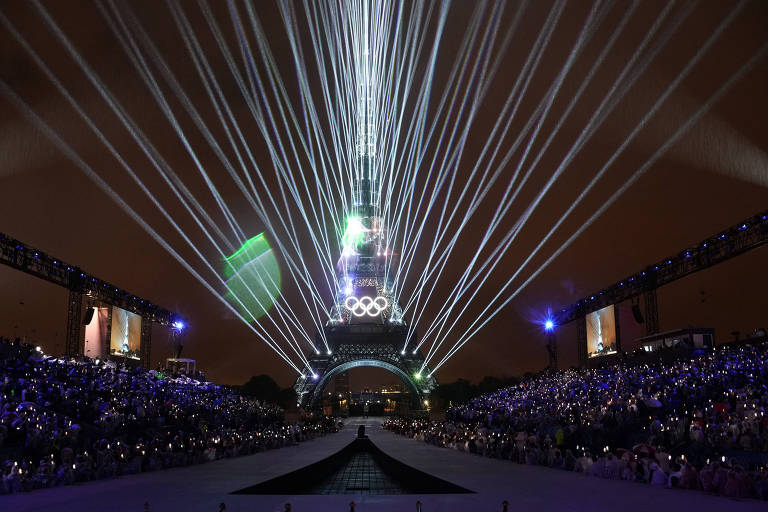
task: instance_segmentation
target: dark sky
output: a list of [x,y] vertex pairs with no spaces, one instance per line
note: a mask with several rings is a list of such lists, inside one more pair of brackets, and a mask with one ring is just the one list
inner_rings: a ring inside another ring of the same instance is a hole
[[[436,374],[440,381],[540,370],[547,362],[539,320],[545,311],[573,301],[768,207],[768,97],[768,59],[762,58],[727,91],[707,113],[473,339]],[[287,386],[296,375],[58,149],[4,95],[0,94],[0,230],[179,313],[190,321],[184,349],[215,381],[240,384],[253,374],[268,373]],[[466,327],[526,258],[722,22],[740,3],[726,1],[698,3],[538,206],[516,241],[474,300],[458,327]],[[748,1],[596,185],[515,282],[518,286],[627,181],[719,88],[768,42],[768,3]],[[225,224],[193,163],[93,2],[42,3],[93,69],[216,221]],[[659,290],[661,330],[690,326],[714,327],[720,340],[767,324],[764,296],[768,286],[768,249],[763,248]],[[0,30],[0,78],[46,122],[189,262],[194,256],[4,26]],[[218,259],[114,115],[31,3],[0,0],[0,11],[24,37],[211,262]],[[642,1],[502,221],[501,233],[514,225],[560,163],[667,2]],[[38,340],[50,353],[63,350],[67,292],[5,267],[0,268],[0,335],[25,335]],[[457,181],[466,180],[553,4],[537,1],[526,7],[475,120],[457,171]],[[121,3],[124,16],[134,13],[179,80],[215,137],[222,142],[225,136],[166,5],[152,1]],[[563,67],[592,4],[568,2],[502,146],[506,152]],[[432,318],[474,253],[523,151],[517,150],[463,235],[438,283],[424,318]],[[616,1],[574,62],[531,149],[533,156],[542,147],[630,4]],[[266,173],[274,172],[262,138],[196,4],[183,6],[253,151]],[[162,85],[200,161],[250,236],[265,230],[169,88]],[[471,3],[455,2],[449,12],[436,66],[430,109],[435,107],[456,57],[471,13]],[[295,109],[299,107],[293,63],[281,18],[272,2],[254,2]],[[576,363],[575,330],[571,324],[558,332],[561,365]],[[417,251],[417,266],[424,263],[438,222],[434,214],[428,218]],[[210,2],[226,38],[234,47],[235,37],[225,2]],[[311,332],[311,325],[287,272],[284,294]],[[166,334],[155,331],[153,361],[170,355]],[[519,3],[504,3],[499,26],[503,32],[511,25]],[[671,8],[664,28],[689,5],[682,1]],[[456,196],[443,194],[438,199],[452,205]],[[318,76],[310,72],[309,85],[318,88]],[[319,267],[309,254],[307,263],[315,273]]]

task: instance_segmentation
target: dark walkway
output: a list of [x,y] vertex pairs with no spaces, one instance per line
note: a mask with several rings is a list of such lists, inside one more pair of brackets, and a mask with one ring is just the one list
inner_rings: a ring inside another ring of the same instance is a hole
[[[512,510],[570,511],[601,510],[628,512],[645,512],[663,509],[680,511],[719,512],[766,511],[766,504],[755,500],[739,501],[691,491],[669,490],[642,484],[585,477],[579,474],[541,467],[519,465],[505,461],[469,455],[401,437],[381,429],[379,418],[364,420],[351,419],[344,431],[296,447],[270,451],[246,457],[223,460],[208,464],[132,476],[80,485],[0,497],[0,510],[17,512],[36,511],[80,511],[141,512],[145,502],[150,502],[150,512],[182,510],[186,512],[216,512],[221,501],[227,505],[227,512],[283,512],[285,503],[292,503],[292,512],[347,512],[352,499],[357,503],[356,512],[392,512],[415,510],[415,501],[421,500],[424,512],[501,512],[501,500],[509,500]],[[407,465],[472,490],[477,494],[386,495],[232,495],[232,491],[286,474],[336,453],[353,440],[357,432],[357,424],[367,422],[366,433],[382,451]]]
[[395,479],[386,474],[381,466],[369,452],[360,452],[354,454],[348,462],[313,489],[316,494],[403,494],[407,492]]
[[232,492],[238,495],[246,494],[255,495],[301,495],[308,494],[331,495],[355,495],[440,494],[469,493],[473,492],[429,474],[415,469],[393,458],[381,450],[369,438],[359,437],[337,452],[322,460],[278,477]]

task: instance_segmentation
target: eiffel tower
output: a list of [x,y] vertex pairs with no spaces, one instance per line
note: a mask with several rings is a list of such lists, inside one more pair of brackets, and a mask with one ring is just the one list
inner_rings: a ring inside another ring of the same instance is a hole
[[[404,350],[408,329],[401,305],[397,301],[393,279],[389,271],[397,257],[387,245],[387,228],[381,214],[379,173],[376,168],[376,141],[374,96],[369,76],[365,76],[358,82],[358,99],[356,161],[352,191],[351,212],[346,220],[346,227],[341,243],[341,252],[337,267],[337,282],[339,286],[323,334],[330,350],[309,359],[310,367],[298,378],[294,388],[301,406],[309,408],[318,406],[324,389],[336,375],[352,368],[365,366],[383,368],[398,376],[409,389],[412,405],[419,409],[428,395],[438,384],[427,367],[422,370],[424,357],[419,350]],[[368,51],[367,42],[363,52],[362,70],[370,69],[367,59]],[[413,332],[408,345],[416,345],[417,337]],[[323,345],[319,332],[316,336],[318,344]]]

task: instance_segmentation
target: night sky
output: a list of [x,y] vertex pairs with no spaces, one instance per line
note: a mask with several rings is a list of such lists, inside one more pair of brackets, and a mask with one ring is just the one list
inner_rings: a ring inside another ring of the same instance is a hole
[[[540,322],[548,307],[557,308],[612,283],[768,207],[768,58],[763,57],[714,104],[711,109],[497,316],[436,374],[439,381],[519,374],[543,368],[548,362]],[[184,316],[189,324],[184,351],[216,382],[236,384],[266,372],[287,387],[297,374],[260,341],[26,118],[4,93],[0,96],[0,230]],[[465,328],[531,252],[720,24],[739,2],[699,2],[541,202],[460,323]],[[727,27],[516,281],[521,284],[693,115],[738,70],[768,43],[768,2],[747,1]],[[149,139],[218,223],[225,224],[192,161],[93,2],[43,2],[49,13]],[[762,248],[658,290],[661,331],[690,326],[715,328],[719,342],[767,325],[768,249]],[[0,24],[0,78],[48,124],[189,262],[195,257],[4,26]],[[50,30],[32,3],[0,0],[0,10],[58,77],[115,147],[215,266],[219,260],[116,117]],[[642,1],[502,221],[501,233],[512,227],[557,167],[667,2]],[[52,353],[63,352],[67,291],[3,266],[0,270],[0,336],[26,336]],[[538,0],[528,5],[474,121],[456,176],[460,184],[469,174],[553,4]],[[119,8],[125,16],[135,15],[171,68],[215,137],[223,143],[224,133],[165,3],[136,1]],[[565,63],[592,4],[586,2],[568,2],[502,146],[509,147]],[[517,150],[462,237],[438,282],[423,321],[435,314],[474,253],[523,151]],[[540,150],[631,3],[615,2],[568,73],[531,149],[532,155]],[[273,170],[261,136],[196,4],[183,2],[184,9],[258,161],[268,174]],[[201,162],[249,236],[265,230],[167,85],[162,86]],[[449,12],[436,66],[430,109],[436,103],[456,58],[474,3],[456,1]],[[272,2],[254,2],[294,108],[300,108],[292,58],[280,15]],[[558,333],[561,367],[576,363],[575,327],[567,324]],[[209,2],[231,47],[237,43],[225,2]],[[416,266],[425,263],[436,225],[435,215],[428,217],[417,253]],[[284,272],[286,298],[313,332],[290,277]],[[166,333],[157,329],[153,341],[153,363],[171,355]],[[504,3],[499,26],[505,32],[521,5]],[[688,2],[679,2],[669,11],[667,22],[684,13]],[[317,76],[309,74],[309,86],[319,88]],[[306,258],[311,269],[318,269],[311,253]],[[440,195],[439,200],[451,204],[455,196]],[[635,348],[625,336],[624,349]]]

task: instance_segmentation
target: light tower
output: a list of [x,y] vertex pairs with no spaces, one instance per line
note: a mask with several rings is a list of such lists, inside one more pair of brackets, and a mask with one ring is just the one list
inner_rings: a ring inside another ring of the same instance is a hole
[[557,343],[555,330],[556,326],[550,315],[544,323],[544,327],[547,337],[547,350],[549,358],[549,369],[558,370],[557,347]]

